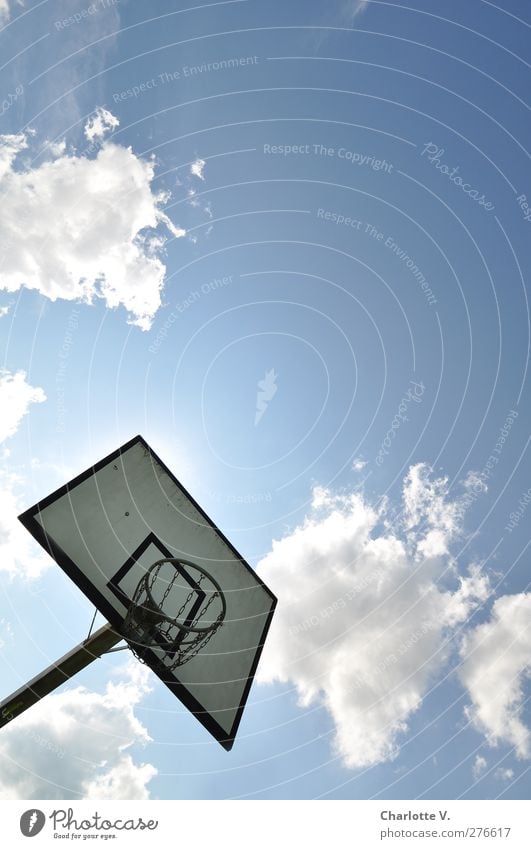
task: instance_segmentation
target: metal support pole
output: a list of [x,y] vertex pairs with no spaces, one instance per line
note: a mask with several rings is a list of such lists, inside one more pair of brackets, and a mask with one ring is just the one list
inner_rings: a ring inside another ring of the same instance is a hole
[[106,624],[88,638],[66,654],[10,696],[0,703],[0,728],[8,723],[72,677],[110,649],[124,638],[115,632],[110,624]]

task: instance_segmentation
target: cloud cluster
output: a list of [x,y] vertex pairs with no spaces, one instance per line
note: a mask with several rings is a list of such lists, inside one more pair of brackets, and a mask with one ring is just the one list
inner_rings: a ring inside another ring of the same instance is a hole
[[433,479],[425,465],[412,466],[404,482],[401,526],[388,524],[384,509],[376,509],[359,494],[336,496],[321,487],[314,491],[313,513],[299,527],[278,542],[258,566],[261,576],[282,597],[259,670],[259,680],[293,682],[302,706],[325,705],[335,725],[335,749],[348,767],[364,767],[395,758],[400,737],[448,660],[456,631],[490,594],[489,579],[476,564],[465,574],[458,574],[449,546],[459,533],[459,505],[448,498],[446,479]]
[[[29,145],[28,135],[0,135],[0,288],[12,292],[24,287],[36,290],[52,300],[59,298],[89,302],[96,298],[102,298],[109,308],[125,307],[133,324],[148,330],[159,306],[166,269],[159,256],[164,240],[156,230],[163,224],[176,239],[185,235],[185,231],[174,226],[161,207],[168,199],[167,195],[153,191],[154,163],[137,157],[130,148],[104,140],[95,157],[61,154],[53,160],[34,167],[24,164],[17,168],[21,154]],[[97,140],[116,124],[116,119],[105,110],[99,110],[84,129],[88,139]]]
[[135,714],[135,708],[149,690],[149,671],[133,660],[122,671],[120,680],[108,684],[104,693],[91,692],[81,686],[47,697],[3,729],[0,741],[0,799],[73,799],[77,798],[134,799],[149,799],[149,783],[158,771],[149,763],[137,763],[127,751],[134,744],[147,744],[150,739],[147,731]]
[[516,755],[521,759],[531,757],[531,731],[524,723],[524,683],[531,675],[531,592],[500,597],[494,603],[490,619],[466,633],[461,650],[462,662],[460,676],[472,702],[467,709],[467,714],[477,728],[484,733],[492,746],[504,743],[514,747]]

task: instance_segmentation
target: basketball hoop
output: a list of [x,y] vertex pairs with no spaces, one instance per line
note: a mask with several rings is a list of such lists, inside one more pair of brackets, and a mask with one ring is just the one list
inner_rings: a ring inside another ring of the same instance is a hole
[[232,748],[277,602],[276,597],[143,438],[138,435],[28,509],[19,518],[23,525],[106,619],[106,624],[93,634],[93,621],[87,638],[0,703],[0,729],[91,663],[109,652],[122,650],[123,641],[153,672],[227,751]]
[[[223,623],[226,613],[226,600],[220,585],[207,570],[190,561],[174,558],[163,558],[158,560],[147,570],[138,583],[126,615],[121,631],[136,657],[144,663],[146,651],[163,652],[165,666],[171,671],[191,660],[210,640]],[[169,615],[169,611],[176,611],[176,615]]]

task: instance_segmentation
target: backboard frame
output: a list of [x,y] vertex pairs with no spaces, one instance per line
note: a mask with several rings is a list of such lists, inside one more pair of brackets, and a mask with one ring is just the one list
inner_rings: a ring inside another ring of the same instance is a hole
[[[155,654],[148,650],[145,657],[147,663],[153,671],[216,740],[228,751],[232,748],[255,675],[263,648],[277,604],[276,597],[232,544],[141,435],[137,435],[95,464],[21,514],[19,519],[23,525],[106,618],[113,627],[119,630],[123,621],[117,612],[60,546],[44,529],[35,517],[44,509],[66,495],[77,486],[90,478],[133,446],[140,444],[149,455],[152,462],[161,467],[210,527],[230,550],[234,556],[266,593],[271,602],[249,674],[229,733],[202,706],[174,674],[169,678],[167,669]],[[161,556],[172,555],[155,536],[151,541],[161,552]],[[119,573],[126,567],[122,566],[113,577],[116,585],[119,581]]]

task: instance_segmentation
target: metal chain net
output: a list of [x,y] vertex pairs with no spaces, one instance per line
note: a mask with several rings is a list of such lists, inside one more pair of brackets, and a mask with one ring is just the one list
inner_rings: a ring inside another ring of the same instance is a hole
[[[136,657],[146,664],[146,651],[154,651],[159,655],[163,650],[165,668],[173,670],[196,657],[199,652],[206,647],[224,621],[226,609],[225,598],[217,582],[202,568],[192,563],[169,558],[154,564],[141,578],[133,596],[122,627],[122,633]],[[192,579],[193,585],[176,612],[171,604],[182,596],[183,584],[176,581],[184,574],[189,584]],[[213,621],[205,621],[205,616],[216,600],[221,610]],[[168,568],[161,573],[164,564],[171,564],[173,571],[171,578],[167,579]],[[164,584],[166,588],[160,597],[160,589]],[[196,577],[190,578],[190,571],[195,571]],[[200,595],[206,597],[199,606]]]

